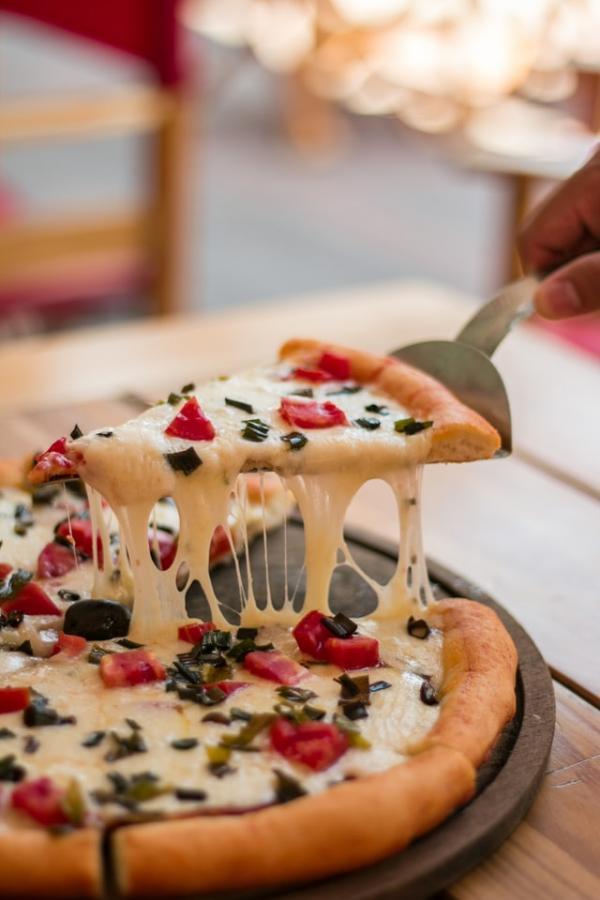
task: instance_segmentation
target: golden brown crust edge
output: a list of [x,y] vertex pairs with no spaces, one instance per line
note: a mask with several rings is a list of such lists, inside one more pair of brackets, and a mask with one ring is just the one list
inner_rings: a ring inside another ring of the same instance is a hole
[[461,462],[492,457],[501,445],[499,433],[484,418],[457,399],[444,385],[425,373],[407,364],[393,358],[315,340],[298,338],[287,341],[281,348],[279,354],[281,359],[315,365],[324,350],[344,356],[350,360],[352,377],[362,383],[373,383],[376,388],[387,394],[407,408],[416,418],[433,420],[431,451],[426,462]]
[[418,752],[436,746],[446,746],[460,751],[477,767],[484,761],[505,724],[514,716],[516,706],[515,681],[518,658],[514,643],[493,609],[470,600],[453,599],[440,602],[431,616],[431,623],[442,628],[444,633],[443,656],[444,681],[441,687],[441,715],[427,736],[413,749]]
[[463,754],[444,747],[435,747],[386,772],[339,785],[321,794],[244,815],[209,817],[148,824],[116,830],[112,843],[119,888],[128,896],[170,896],[176,884],[178,892],[211,891],[304,882],[365,866],[404,848],[411,840],[435,827],[474,794],[475,771]]
[[0,892],[2,896],[18,898],[46,897],[57,898],[95,898],[101,896],[103,881],[101,840],[103,836],[98,829],[88,828],[63,835],[53,835],[40,829],[9,831],[0,834]]

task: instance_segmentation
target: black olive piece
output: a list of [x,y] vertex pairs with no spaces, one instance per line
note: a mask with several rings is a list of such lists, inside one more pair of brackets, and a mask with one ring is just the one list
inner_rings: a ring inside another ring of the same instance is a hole
[[66,611],[63,628],[65,633],[77,635],[88,640],[106,640],[127,635],[129,629],[131,614],[127,608],[118,602],[109,600],[85,600],[72,604]]
[[425,705],[434,706],[439,704],[439,700],[432,685],[429,680],[424,680],[420,689],[420,699]]
[[407,622],[407,633],[411,636],[424,641],[430,634],[430,628],[427,622],[423,619],[416,619],[411,615]]

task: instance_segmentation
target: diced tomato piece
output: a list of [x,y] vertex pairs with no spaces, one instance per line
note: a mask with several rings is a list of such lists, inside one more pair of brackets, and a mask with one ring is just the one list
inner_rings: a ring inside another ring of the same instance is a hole
[[75,550],[53,541],[45,546],[38,556],[37,569],[37,578],[49,578],[58,577],[63,575],[75,568],[77,560]]
[[203,413],[196,397],[191,397],[184,405],[166,428],[165,433],[171,436],[184,438],[190,440],[199,440],[212,441],[215,436],[215,431],[211,422]]
[[314,383],[321,383],[334,380],[333,376],[327,372],[317,368],[299,367],[295,367],[292,371],[289,377],[307,381]]
[[325,645],[325,652],[329,662],[343,669],[353,669],[373,667],[379,664],[379,644],[376,639],[361,635],[355,635],[346,639],[331,637]]
[[347,419],[344,411],[329,401],[322,402],[291,397],[283,397],[280,404],[279,413],[286,422],[297,427],[308,429],[317,428],[325,428],[347,424]]
[[178,639],[193,644],[199,643],[207,632],[216,630],[216,626],[211,622],[192,622],[194,623],[187,624],[178,628]]
[[[87,518],[71,517],[70,520],[62,521],[57,529],[57,534],[62,537],[68,539],[72,536],[75,548],[85,557],[90,558],[93,556],[93,533],[91,520]],[[96,542],[98,563],[101,568],[103,565],[103,550],[100,535],[97,535]]]
[[77,464],[82,461],[83,457],[79,451],[68,451],[66,443],[66,437],[61,437],[52,443],[47,450],[35,458],[35,465],[30,472],[28,477],[30,482],[34,484],[42,483],[53,475],[77,474]]
[[164,571],[171,566],[175,558],[177,551],[177,539],[171,534],[159,528],[155,529],[149,529],[148,536],[149,546],[151,551],[158,550],[158,556],[159,568]]
[[5,580],[12,570],[12,566],[8,564],[4,563],[0,563],[0,581]]
[[66,656],[73,658],[76,657],[86,650],[88,643],[86,639],[77,635],[66,634],[61,631],[58,636],[58,639],[53,649],[53,656],[61,652]]
[[346,736],[333,724],[315,721],[295,724],[282,717],[278,717],[272,725],[270,731],[270,741],[272,749],[291,761],[305,765],[315,771],[322,771],[328,768],[340,758],[348,748],[349,744]]
[[26,615],[61,615],[61,610],[39,585],[34,582],[27,582],[18,592],[15,597],[2,603],[2,611],[6,613],[17,611],[24,613]]
[[348,380],[351,376],[351,364],[348,358],[331,352],[325,351],[321,356],[317,364],[320,369],[324,371],[337,380]]
[[24,709],[29,705],[30,699],[30,689],[27,687],[5,687],[0,689],[0,713],[8,713],[18,711]]
[[306,669],[294,660],[277,651],[254,651],[246,654],[243,665],[248,671],[262,678],[287,685],[292,685],[297,683],[308,674]]
[[231,554],[231,549],[227,533],[223,526],[217,526],[213,534],[210,547],[209,556],[210,563],[213,563],[222,558]]
[[65,791],[60,788],[48,777],[40,777],[40,778],[23,782],[14,788],[11,801],[13,808],[23,811],[40,824],[47,827],[68,823],[68,818],[62,807],[62,799]]
[[137,649],[120,653],[107,654],[100,659],[100,674],[106,687],[118,687],[131,686],[165,679],[166,673],[163,665],[153,652],[143,649]]
[[211,686],[219,688],[222,691],[228,696],[229,696],[241,689],[247,687],[249,683],[248,682],[232,681],[220,681],[215,683]]
[[294,628],[292,632],[300,650],[317,660],[326,660],[327,656],[325,652],[325,642],[331,638],[332,634],[323,624],[324,614],[316,610],[312,610],[303,617]]

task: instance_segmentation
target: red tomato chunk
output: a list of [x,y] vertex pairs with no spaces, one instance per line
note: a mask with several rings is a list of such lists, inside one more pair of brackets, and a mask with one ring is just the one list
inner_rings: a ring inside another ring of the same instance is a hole
[[379,664],[379,645],[376,639],[360,635],[355,635],[346,639],[331,637],[325,645],[325,652],[329,662],[343,669],[355,669],[372,667]]
[[300,650],[317,660],[327,660],[327,656],[325,650],[325,642],[332,637],[331,632],[322,624],[325,617],[324,614],[316,610],[312,610],[304,616],[294,628],[292,632]]
[[231,554],[231,548],[227,533],[223,526],[217,526],[213,534],[210,546],[209,559],[211,563],[213,563]]
[[8,564],[4,563],[0,563],[0,581],[5,580],[12,570],[12,566]]
[[7,613],[14,611],[22,612],[26,615],[60,615],[61,612],[59,608],[54,602],[38,584],[34,582],[29,582],[22,587],[18,592],[15,597],[2,603],[2,612]]
[[77,558],[75,549],[53,541],[47,544],[39,554],[37,564],[37,578],[53,578],[61,576],[75,568],[77,562]]
[[215,625],[211,622],[192,622],[194,623],[187,624],[178,628],[178,639],[193,644],[198,644],[206,633],[215,630]]
[[286,685],[294,685],[307,675],[306,669],[294,660],[277,651],[253,651],[246,655],[243,663],[245,668],[252,673],[262,678]]
[[320,428],[325,428],[348,424],[345,413],[333,403],[329,401],[321,402],[313,400],[303,400],[290,397],[282,397],[279,412],[284,421],[294,426],[307,429]]
[[148,537],[149,547],[151,552],[155,552],[158,558],[159,568],[163,571],[169,568],[172,564],[175,558],[177,551],[177,539],[170,533],[158,528],[155,530],[149,528]]
[[88,643],[86,639],[77,635],[65,634],[63,631],[59,632],[58,639],[53,649],[53,655],[61,653],[68,657],[73,658],[79,655],[86,650]]
[[317,365],[321,369],[337,380],[348,380],[351,376],[351,365],[349,359],[340,355],[330,352],[325,351],[321,356]]
[[30,700],[30,689],[27,687],[4,687],[0,689],[0,713],[7,713],[19,711],[26,708],[29,704]]
[[316,369],[305,367],[297,367],[292,370],[290,378],[291,377],[301,380],[309,381],[313,383],[321,383],[335,380],[334,377],[330,374],[320,369]]
[[220,681],[210,685],[219,689],[229,696],[242,689],[248,686],[249,682],[231,681]]
[[209,441],[214,439],[215,431],[211,422],[203,413],[196,397],[191,397],[182,407],[165,430],[166,434],[174,437],[178,437],[194,441],[201,440]]
[[[57,529],[57,535],[70,541],[72,539],[74,546],[80,554],[87,558],[93,557],[93,533],[91,520],[87,518],[70,517],[70,520],[62,521]],[[96,541],[98,563],[101,568],[103,564],[103,550],[100,536],[97,534]]]
[[165,679],[166,675],[165,668],[152,651],[141,649],[105,655],[100,661],[100,674],[106,687],[120,687],[131,686]]
[[335,725],[316,721],[297,724],[293,724],[281,716],[272,724],[270,732],[270,741],[272,749],[291,761],[305,765],[315,771],[322,771],[330,767],[334,763],[345,753],[349,746],[347,738]]
[[13,808],[24,812],[41,825],[48,827],[67,823],[68,819],[62,807],[62,802],[64,790],[55,785],[48,777],[42,777],[37,779],[23,782],[15,787],[12,794],[11,803]]

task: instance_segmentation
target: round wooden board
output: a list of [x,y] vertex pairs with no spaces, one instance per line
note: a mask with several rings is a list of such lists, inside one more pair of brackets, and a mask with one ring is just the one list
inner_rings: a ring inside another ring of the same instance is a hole
[[[419,900],[446,888],[499,847],[521,820],[530,806],[545,770],[554,732],[555,708],[552,681],[546,665],[535,644],[514,618],[478,587],[434,562],[429,562],[429,569],[436,597],[466,596],[494,608],[513,638],[519,654],[517,685],[518,706],[515,717],[502,733],[489,760],[478,772],[478,793],[471,802],[436,829],[401,852],[373,866],[301,887],[219,894],[221,900],[252,900],[265,897],[277,897],[283,900],[395,900]],[[349,549],[366,573],[384,578],[392,574],[396,557],[394,548],[367,535],[353,531],[348,538]],[[336,571],[332,584],[333,605],[355,615],[371,606],[370,590],[349,569]],[[229,566],[223,566],[213,573],[217,596],[234,606],[238,601],[236,584]],[[268,537],[270,582],[273,593],[277,597],[277,580],[283,578],[283,571],[274,560],[283,559],[281,533],[275,532]],[[303,548],[301,524],[293,521],[288,525],[288,558],[293,568],[301,563]],[[260,540],[250,551],[258,597],[264,576],[263,549]],[[193,599],[188,604],[192,613],[198,614],[201,608]],[[324,834],[323,848],[326,853],[327,838]]]

